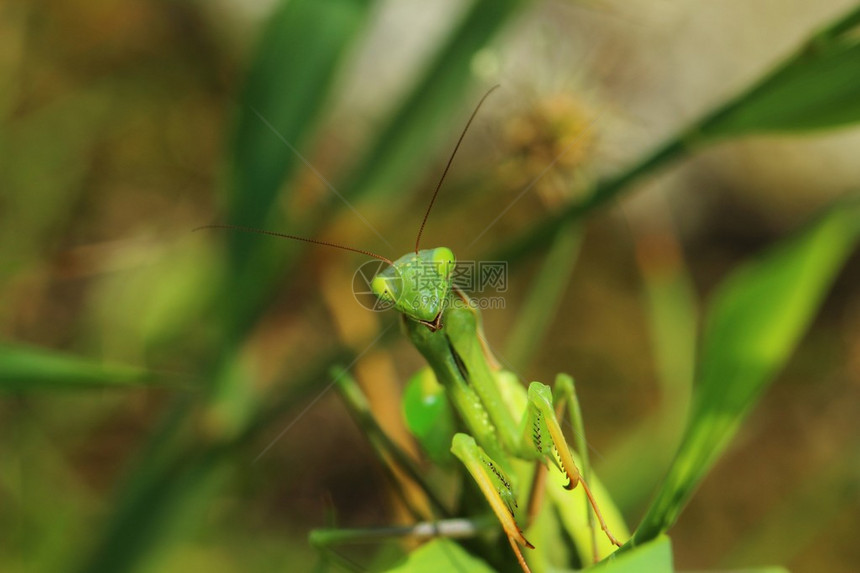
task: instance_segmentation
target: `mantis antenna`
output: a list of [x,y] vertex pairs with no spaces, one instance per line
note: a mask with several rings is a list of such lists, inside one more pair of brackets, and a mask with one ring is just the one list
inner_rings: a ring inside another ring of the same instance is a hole
[[244,232],[260,234],[290,239],[339,249],[358,253],[378,259],[393,266],[393,262],[389,259],[383,256],[364,250],[325,241],[318,240],[292,235],[241,226],[224,224],[212,224],[198,227],[191,231],[194,232],[204,229],[229,229]]
[[420,240],[431,210],[437,197],[442,184],[448,172],[467,131],[481,106],[490,94],[500,86],[496,84],[487,91],[481,99],[473,111],[460,135],[458,140],[444,170],[432,196],[419,229],[416,240],[415,249],[416,254],[419,252]]
[[[211,224],[194,228],[192,232],[205,229],[226,229],[272,236],[340,249],[365,255],[382,261],[393,266],[393,262],[385,257],[369,251],[329,242],[292,235],[237,225],[221,224]],[[441,187],[467,131],[481,106],[490,94],[500,86],[497,84],[489,89],[480,100],[471,115],[462,131],[431,198],[417,235],[415,250],[416,254],[418,253],[422,234],[430,213]]]

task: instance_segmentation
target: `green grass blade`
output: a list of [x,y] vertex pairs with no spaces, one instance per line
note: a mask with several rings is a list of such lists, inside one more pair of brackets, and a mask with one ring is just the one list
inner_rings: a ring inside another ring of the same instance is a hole
[[745,265],[730,276],[714,295],[708,315],[698,376],[697,394],[689,423],[677,455],[657,496],[631,541],[632,546],[652,539],[672,526],[694,490],[725,449],[748,411],[787,360],[815,314],[830,285],[854,246],[860,233],[860,201],[839,204],[796,238],[773,249],[761,259]]
[[450,515],[448,510],[427,481],[416,463],[400,446],[391,439],[378,422],[371,409],[369,401],[357,382],[346,369],[340,366],[335,366],[331,370],[337,389],[353,417],[371,444],[392,484],[401,496],[404,504],[418,520],[422,517],[421,512],[414,507],[409,498],[404,492],[401,483],[389,465],[387,460],[398,467],[419,486],[438,515],[446,517]]
[[595,566],[594,570],[603,573],[637,573],[646,571],[650,573],[670,573],[674,572],[671,540],[665,536],[661,536],[656,539],[648,542],[630,552],[606,560]]
[[717,139],[764,132],[798,132],[838,127],[860,121],[860,40],[855,36],[846,41],[820,41],[816,38],[796,55],[786,61],[757,85],[703,122],[700,132],[703,137]]
[[[291,146],[301,151],[328,101],[328,95],[340,63],[366,20],[373,2],[366,0],[291,0],[281,2],[267,24],[249,72],[240,104],[238,122],[232,146],[233,176],[229,208],[230,223],[258,227],[269,221],[281,184],[303,163]],[[259,237],[245,234],[235,234],[230,236],[232,254],[239,259],[250,254]]]
[[[324,110],[339,67],[368,18],[372,0],[294,0],[281,2],[266,25],[249,72],[240,104],[239,115],[233,142],[228,218],[230,223],[257,228],[278,227],[275,205],[281,185],[303,164],[302,151]],[[285,252],[296,245],[251,233],[229,232],[228,237],[230,265],[220,286],[215,306],[223,313],[217,331],[222,338],[216,343],[218,362],[212,369],[210,392],[217,418],[226,420],[226,427],[239,427],[252,417],[255,398],[235,352],[264,306],[262,302],[271,292],[286,263]],[[302,229],[290,229],[300,235]]]
[[[690,405],[694,378],[698,324],[698,302],[693,285],[674,239],[667,235],[642,234],[637,239],[637,249],[644,289],[644,296],[648,317],[651,344],[655,358],[660,396],[659,408],[627,435],[609,452],[605,453],[601,462],[601,475],[617,504],[626,510],[642,511],[668,468],[683,432]],[[631,474],[631,468],[635,468],[635,474]]]
[[[232,144],[227,217],[229,223],[258,228],[281,229],[276,202],[282,185],[304,164],[301,156],[324,111],[341,62],[350,52],[351,46],[368,19],[373,4],[372,0],[292,0],[281,2],[266,26],[251,66],[239,105],[237,124]],[[260,311],[260,301],[271,289],[284,264],[284,252],[294,245],[249,233],[232,232],[227,235],[231,268],[220,292],[230,303],[217,304],[226,312],[226,345],[234,344]],[[289,231],[301,234],[307,229],[293,225]]]
[[26,392],[38,390],[74,390],[98,387],[123,387],[148,384],[152,382],[152,374],[144,370],[131,367],[105,364],[77,356],[63,354],[52,350],[32,347],[0,345],[0,392]]
[[860,6],[858,6],[836,21],[823,29],[818,35],[819,38],[825,41],[841,36],[849,32],[853,29],[860,25]]
[[449,131],[448,123],[439,119],[451,118],[453,110],[463,110],[469,108],[464,99],[472,79],[471,67],[474,55],[491,40],[524,1],[520,0],[477,0],[438,51],[426,71],[380,133],[376,141],[360,161],[348,184],[341,186],[353,197],[372,196],[376,198],[394,193],[415,181],[416,174],[428,168],[427,155],[437,144],[439,136]]

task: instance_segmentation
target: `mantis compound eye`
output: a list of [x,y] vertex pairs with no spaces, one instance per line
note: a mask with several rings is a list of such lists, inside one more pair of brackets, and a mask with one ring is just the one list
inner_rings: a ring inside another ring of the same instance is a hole
[[441,247],[434,249],[432,259],[432,260],[440,277],[444,280],[448,280],[451,276],[456,265],[456,260],[452,251],[446,247]]
[[379,274],[371,280],[371,290],[379,299],[395,304],[400,297],[402,289],[402,282],[398,276],[387,276],[383,274]]

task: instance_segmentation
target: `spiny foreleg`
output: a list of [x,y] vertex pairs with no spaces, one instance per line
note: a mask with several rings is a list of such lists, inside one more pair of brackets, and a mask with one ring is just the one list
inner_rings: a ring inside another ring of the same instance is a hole
[[[571,490],[580,483],[602,529],[612,544],[620,547],[621,543],[617,539],[610,531],[595,499],[589,487],[575,463],[571,451],[561,429],[553,404],[553,396],[549,387],[539,382],[531,382],[528,391],[528,405],[523,440],[523,455],[537,455],[547,464],[552,463],[569,478],[565,489]],[[572,395],[567,395],[565,399],[570,400]]]
[[470,474],[489,503],[491,508],[501,524],[518,561],[524,572],[531,573],[519,546],[523,546],[533,549],[534,547],[524,536],[515,519],[517,504],[510,479],[498,463],[488,456],[484,450],[478,445],[473,437],[458,432],[453,438],[451,452],[463,462]]

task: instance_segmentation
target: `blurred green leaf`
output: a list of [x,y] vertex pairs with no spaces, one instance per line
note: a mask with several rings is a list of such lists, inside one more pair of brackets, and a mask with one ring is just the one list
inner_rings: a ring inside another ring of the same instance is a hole
[[[232,147],[232,176],[227,217],[230,223],[256,228],[278,227],[277,197],[282,186],[304,162],[303,150],[324,110],[341,61],[350,53],[349,49],[366,22],[374,2],[370,0],[282,0],[266,26],[249,72],[240,104],[238,121]],[[232,344],[260,311],[260,300],[270,291],[272,282],[282,267],[284,249],[290,248],[287,243],[249,233],[229,233],[231,268],[223,290],[230,303],[218,305],[228,313],[227,342]],[[301,235],[301,227],[290,230]]]
[[141,369],[116,365],[110,365],[80,357],[41,348],[20,346],[0,345],[0,392],[16,392],[42,390],[82,389],[96,387],[117,387],[146,384],[152,381],[151,373]]
[[[239,116],[230,159],[232,163],[228,217],[231,223],[262,227],[272,214],[278,193],[283,182],[295,172],[301,160],[294,150],[303,148],[323,110],[339,64],[370,13],[371,0],[282,0],[266,27],[253,60],[240,105]],[[139,460],[139,470],[119,495],[114,513],[83,570],[92,571],[117,571],[134,569],[155,548],[172,544],[180,537],[180,522],[199,520],[207,498],[216,487],[198,488],[196,483],[217,483],[224,451],[204,442],[163,452],[165,442],[183,441],[168,430],[177,429],[169,423],[154,438],[145,456]],[[228,413],[229,419],[220,420],[222,440],[246,430],[239,425],[253,420],[252,410],[256,405],[253,384],[248,384],[236,349],[242,342],[244,333],[261,309],[261,299],[268,293],[280,262],[272,256],[282,245],[274,241],[259,244],[257,235],[234,233],[229,235],[232,268],[221,286],[221,305],[227,324],[214,329],[225,338],[206,377],[213,381],[208,414]],[[176,404],[176,418],[187,419],[195,415],[190,404]]]
[[672,526],[694,490],[725,449],[748,411],[788,358],[814,316],[830,285],[853,248],[860,233],[860,201],[840,203],[799,236],[773,249],[759,260],[746,264],[730,276],[713,296],[704,335],[702,355],[699,367],[697,392],[689,423],[679,450],[659,493],[629,545],[635,545],[652,539]]
[[[314,129],[322,113],[342,59],[348,55],[352,42],[367,21],[373,0],[293,0],[280,3],[265,28],[245,84],[233,146],[233,176],[228,217],[231,223],[255,228],[268,227],[278,218],[275,204],[281,185],[306,161],[301,150]],[[245,334],[262,311],[264,298],[270,293],[285,264],[285,249],[294,248],[289,243],[251,233],[231,232],[229,238],[231,265],[221,286],[218,307],[223,313],[224,322],[216,329],[223,337],[217,352],[219,362],[213,369],[211,389],[213,413],[224,418],[227,432],[236,431],[252,417],[257,397],[247,380],[254,376],[234,353],[242,343]],[[300,234],[300,229],[290,229]]]
[[389,570],[389,573],[438,573],[442,571],[467,571],[471,573],[494,573],[494,570],[483,561],[466,552],[459,544],[447,539],[437,539],[427,543],[411,553],[403,564]]
[[[659,389],[659,408],[653,412],[608,452],[604,452],[601,462],[601,474],[616,503],[626,510],[642,511],[670,464],[684,429],[690,404],[695,373],[698,320],[698,303],[694,287],[674,238],[662,232],[654,235],[644,233],[637,238],[637,247],[649,324],[650,338],[657,369]],[[636,468],[635,477],[631,477],[631,468]]]
[[707,138],[724,138],[759,132],[802,131],[837,127],[860,121],[860,36],[856,33],[857,19],[860,9],[856,8],[842,20],[850,25],[843,26],[838,23],[832,26],[836,34],[819,33],[796,54],[784,62],[755,86],[704,121],[699,132]]
[[[263,226],[271,214],[280,187],[302,162],[299,152],[320,116],[340,63],[366,20],[373,4],[372,0],[292,0],[281,2],[267,24],[249,72],[241,101],[238,123],[233,143],[233,183],[229,213],[231,223],[255,227]],[[238,234],[232,237],[233,256],[242,257],[257,237]]]

